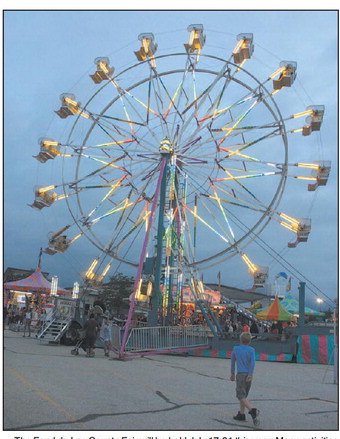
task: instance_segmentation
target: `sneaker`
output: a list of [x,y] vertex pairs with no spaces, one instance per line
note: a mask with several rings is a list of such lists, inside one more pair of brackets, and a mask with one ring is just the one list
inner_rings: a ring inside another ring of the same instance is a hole
[[250,410],[249,413],[251,415],[253,422],[255,426],[259,425],[260,422],[258,416],[259,418],[259,413],[260,413],[258,409],[254,408]]
[[245,421],[246,419],[245,414],[241,414],[239,411],[237,415],[232,418],[239,421]]

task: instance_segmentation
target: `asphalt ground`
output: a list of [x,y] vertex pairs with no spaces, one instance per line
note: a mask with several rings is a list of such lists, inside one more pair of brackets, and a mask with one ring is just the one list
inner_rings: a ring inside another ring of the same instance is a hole
[[[102,349],[96,349],[96,358],[87,358],[82,350],[79,356],[71,355],[71,347],[40,342],[33,337],[24,339],[21,333],[5,330],[3,338],[3,431],[159,431],[215,431],[219,432],[236,431],[338,431],[338,386],[334,384],[333,366],[257,361],[252,387],[249,396],[251,403],[260,410],[260,425],[255,428],[248,414],[246,422],[238,422],[233,419],[238,410],[238,402],[235,396],[235,383],[230,381],[230,359],[167,355],[155,355],[144,357],[135,357],[126,361],[109,360],[104,354]],[[337,435],[328,434],[328,439]]]

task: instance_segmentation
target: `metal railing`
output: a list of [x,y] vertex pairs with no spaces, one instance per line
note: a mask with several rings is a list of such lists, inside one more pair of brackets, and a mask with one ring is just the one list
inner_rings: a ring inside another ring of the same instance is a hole
[[169,326],[132,328],[128,337],[125,349],[126,352],[134,352],[153,351],[168,349],[190,348],[203,346],[207,346],[209,343],[209,338],[212,334],[210,329],[200,325],[193,325],[191,326]]
[[61,317],[58,313],[53,313],[50,319],[44,323],[38,332],[36,336],[40,341],[46,335],[50,335],[51,332],[51,337],[54,341],[58,341],[64,333],[68,327],[71,321],[71,317]]

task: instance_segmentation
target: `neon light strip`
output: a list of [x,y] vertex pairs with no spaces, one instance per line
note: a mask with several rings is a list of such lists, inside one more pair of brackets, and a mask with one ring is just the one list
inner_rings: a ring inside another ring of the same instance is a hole
[[226,238],[218,232],[212,227],[204,220],[198,215],[193,212],[188,206],[183,204],[183,207],[189,211],[192,215],[197,218],[212,231],[216,234],[222,239],[229,244],[231,244],[230,243],[227,238]]
[[214,180],[214,181],[218,181],[235,180],[244,179],[249,178],[260,177],[264,176],[282,174],[279,172],[264,172],[266,173],[252,174],[254,175],[237,176],[233,176],[225,178],[219,178]]
[[219,145],[221,145],[227,138],[232,132],[234,128],[238,126],[240,122],[244,119],[255,106],[260,101],[256,100],[243,115],[241,115],[232,128],[232,130],[230,131],[220,140]]
[[231,227],[228,219],[224,209],[223,208],[221,204],[221,201],[215,189],[215,187],[212,183],[211,186],[213,190],[218,203],[223,216],[226,222],[232,237],[234,240],[234,244],[235,242],[235,236]]
[[135,100],[140,104],[146,109],[155,115],[161,118],[162,118],[162,116],[156,112],[152,110],[152,109],[137,98],[128,91],[119,86],[117,82],[113,79],[110,82],[114,85],[120,95],[121,96],[122,96],[121,91],[125,92],[123,93],[129,95],[131,98]]

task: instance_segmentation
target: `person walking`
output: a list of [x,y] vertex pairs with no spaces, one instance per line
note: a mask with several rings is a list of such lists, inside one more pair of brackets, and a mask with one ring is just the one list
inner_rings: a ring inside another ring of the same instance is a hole
[[252,323],[250,327],[250,333],[253,334],[258,334],[259,332],[259,328],[256,322],[254,321],[252,321]]
[[95,318],[93,312],[90,316],[89,320],[86,321],[84,325],[85,334],[85,338],[87,350],[87,356],[90,357],[94,357],[94,346],[96,341],[97,335],[98,329],[99,331],[99,325]]
[[46,309],[42,308],[39,320],[37,325],[40,332],[41,331],[45,328],[47,316],[46,312]]
[[24,332],[23,338],[24,337],[26,337],[26,330],[28,330],[28,337],[32,336],[31,335],[31,328],[32,316],[32,312],[30,308],[28,308],[25,315]]
[[110,320],[107,318],[104,323],[103,325],[103,329],[104,347],[104,355],[108,357],[111,347],[111,329]]
[[237,415],[233,417],[235,420],[242,421],[246,421],[245,409],[248,409],[248,413],[251,415],[254,425],[259,425],[259,410],[251,405],[247,399],[251,385],[255,366],[255,349],[249,346],[251,339],[251,334],[248,332],[243,332],[240,336],[240,340],[241,344],[233,348],[231,360],[231,373],[230,380],[235,382],[235,365],[237,366],[236,383],[236,396],[240,403],[240,409]]

